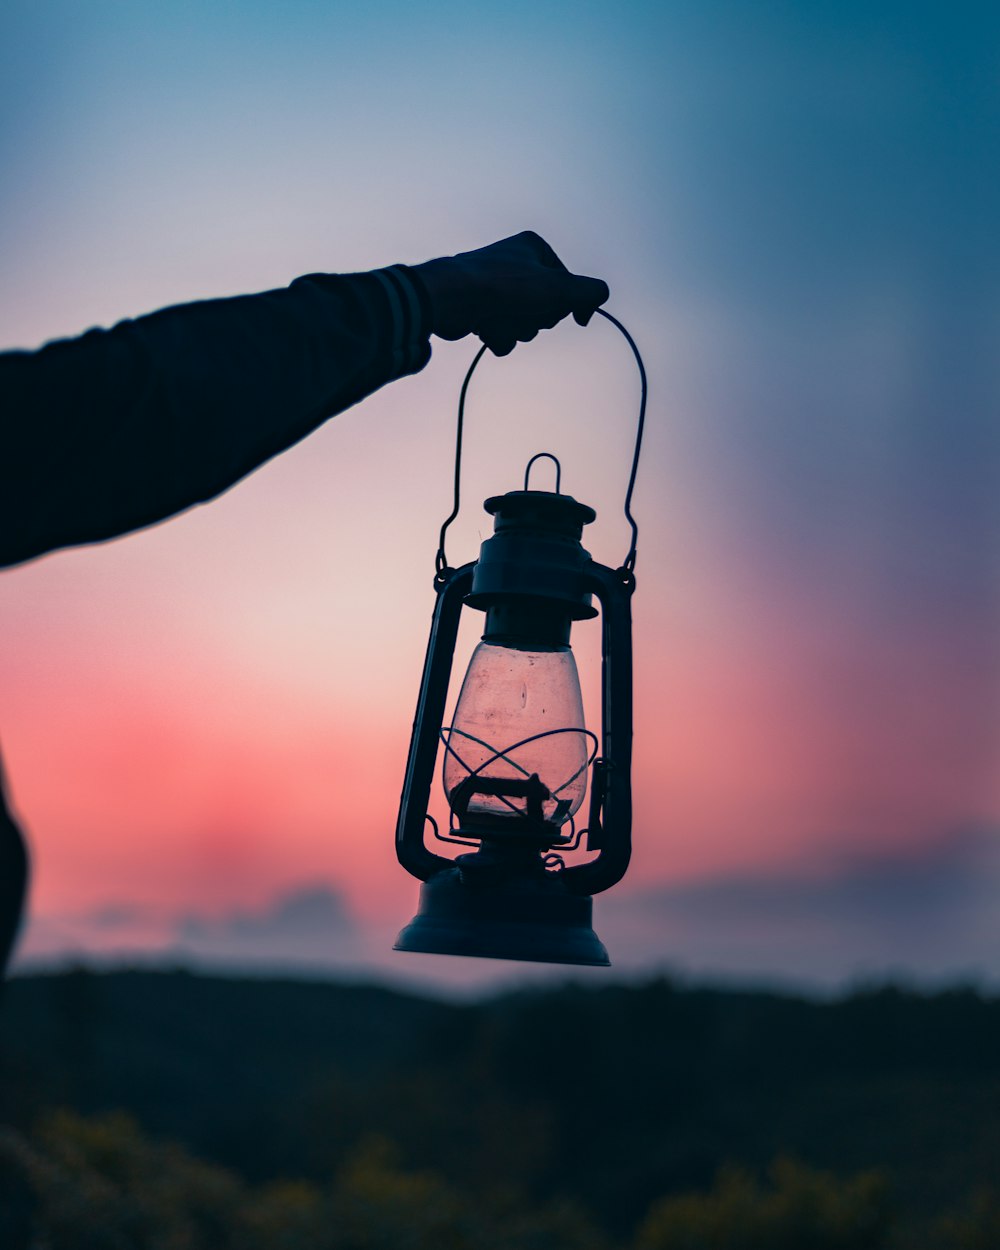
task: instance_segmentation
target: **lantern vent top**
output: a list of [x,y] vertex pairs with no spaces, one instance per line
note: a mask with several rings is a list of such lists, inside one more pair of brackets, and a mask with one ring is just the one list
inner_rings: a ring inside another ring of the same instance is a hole
[[496,533],[512,530],[535,530],[578,540],[582,537],[583,527],[596,519],[596,510],[568,495],[536,490],[519,490],[486,499],[484,509],[495,518],[494,527]]

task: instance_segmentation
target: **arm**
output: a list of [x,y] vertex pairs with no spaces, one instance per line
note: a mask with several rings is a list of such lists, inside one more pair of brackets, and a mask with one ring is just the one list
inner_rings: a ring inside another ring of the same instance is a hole
[[107,539],[158,521],[220,493],[255,468],[388,381],[420,369],[430,359],[430,333],[452,340],[474,332],[499,355],[571,313],[583,324],[609,293],[604,282],[571,274],[540,236],[526,232],[471,253],[357,275],[309,275],[280,290],[171,308],[29,352],[0,353],[0,400],[3,424],[0,451],[0,565],[14,564],[61,547]]
[[60,547],[114,537],[214,497],[247,473],[386,382],[421,368],[429,358],[430,306],[426,292],[404,267],[364,274],[305,276],[281,291],[174,307],[30,352],[0,354],[0,392],[4,408],[3,454],[0,458],[0,564],[12,564]]

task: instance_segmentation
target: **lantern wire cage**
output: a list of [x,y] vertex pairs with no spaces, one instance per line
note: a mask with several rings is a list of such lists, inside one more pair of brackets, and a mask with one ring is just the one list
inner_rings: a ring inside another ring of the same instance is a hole
[[[586,728],[568,727],[545,730],[524,738],[502,749],[497,749],[490,743],[453,726],[446,726],[439,731],[446,753],[452,756],[470,777],[482,775],[484,770],[501,761],[528,778],[531,772],[512,757],[512,753],[539,740],[556,735],[578,734],[590,740],[591,749],[585,762],[557,787],[549,789],[550,797],[554,797],[567,788],[583,773],[587,771],[596,759],[599,748],[598,736]],[[493,753],[473,768],[465,761],[451,742],[456,735],[485,748]],[[456,831],[460,832],[454,809],[450,809],[449,834],[442,834],[433,818],[428,817],[439,840],[465,845],[479,846],[479,842],[456,836]],[[570,814],[566,819],[570,826],[570,836],[554,840],[552,844],[566,850],[576,849],[587,829],[576,830],[574,817]],[[530,819],[524,811],[503,794],[491,795],[508,808],[514,817],[526,821]]]

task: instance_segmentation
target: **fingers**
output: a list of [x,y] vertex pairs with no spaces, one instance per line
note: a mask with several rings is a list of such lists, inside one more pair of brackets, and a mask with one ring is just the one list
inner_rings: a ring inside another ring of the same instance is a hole
[[578,325],[586,326],[599,306],[606,302],[610,293],[607,285],[603,280],[586,277],[577,277],[578,291],[577,299],[574,305],[572,314]]
[[540,283],[533,278],[528,294],[522,289],[516,299],[508,295],[502,314],[481,319],[474,331],[495,355],[508,355],[518,342],[528,342],[535,338],[539,330],[551,328],[570,314],[580,326],[587,325],[597,307],[609,297],[609,287],[602,280],[573,274],[563,268],[558,272],[548,269],[550,276]]
[[510,354],[518,342],[529,342],[537,336],[538,327],[532,323],[522,322],[517,323],[504,319],[485,323],[476,332],[484,344],[498,357]]
[[597,307],[608,299],[608,286],[601,280],[571,273],[543,238],[532,231],[526,231],[473,252],[461,253],[451,258],[439,258],[412,269],[423,282],[431,305],[432,333],[451,341],[475,332],[496,355],[508,355],[516,343],[530,341],[540,329],[550,328],[571,314],[579,325],[587,325]]

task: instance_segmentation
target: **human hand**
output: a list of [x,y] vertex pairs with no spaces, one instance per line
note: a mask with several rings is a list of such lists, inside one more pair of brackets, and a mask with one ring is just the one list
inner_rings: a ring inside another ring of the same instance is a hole
[[474,332],[498,357],[511,353],[517,342],[531,341],[540,329],[550,328],[571,313],[579,325],[586,325],[595,311],[609,297],[608,285],[599,279],[571,274],[547,243],[534,232],[527,231],[477,250],[434,260],[411,267],[424,284],[432,306],[432,333],[452,341]]

